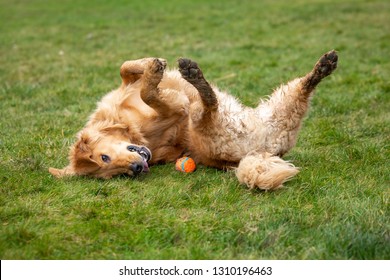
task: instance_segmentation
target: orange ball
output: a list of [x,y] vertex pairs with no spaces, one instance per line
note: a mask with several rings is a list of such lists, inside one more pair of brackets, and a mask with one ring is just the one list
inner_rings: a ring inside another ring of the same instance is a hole
[[175,168],[176,166],[176,170],[187,173],[191,173],[191,172],[195,171],[196,167],[196,163],[195,162],[192,158],[188,157],[182,157],[177,160],[176,163]]

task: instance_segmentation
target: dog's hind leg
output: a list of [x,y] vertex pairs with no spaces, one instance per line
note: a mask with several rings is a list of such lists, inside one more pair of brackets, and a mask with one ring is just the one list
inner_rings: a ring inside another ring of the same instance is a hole
[[308,109],[309,100],[314,90],[321,80],[329,75],[336,69],[338,58],[336,51],[330,51],[322,56],[315,65],[312,71],[305,76],[291,81],[275,90],[268,101],[260,104],[258,108],[259,112],[267,118],[266,122],[269,124],[269,132],[267,144],[267,151],[275,155],[282,155],[289,151],[295,144],[297,135],[303,118]]
[[337,68],[338,57],[337,52],[333,50],[324,54],[318,61],[315,65],[312,71],[305,76],[302,80],[302,94],[305,95],[310,95],[310,94],[320,82],[324,78],[328,76]]

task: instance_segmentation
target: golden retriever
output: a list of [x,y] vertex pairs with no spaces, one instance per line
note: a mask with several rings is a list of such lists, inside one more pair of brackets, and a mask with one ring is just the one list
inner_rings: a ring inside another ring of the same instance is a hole
[[178,69],[166,70],[166,60],[157,58],[147,58],[125,62],[120,69],[122,83],[120,87],[104,96],[84,128],[78,134],[76,143],[71,147],[68,166],[62,169],[49,168],[50,173],[57,177],[72,175],[85,175],[107,179],[120,174],[136,175],[142,172],[148,172],[150,164],[172,162],[184,155],[190,156],[199,164],[222,169],[235,168],[238,180],[249,187],[269,190],[281,187],[284,182],[298,173],[298,169],[290,163],[281,159],[295,144],[302,120],[308,109],[309,100],[317,84],[336,69],[338,57],[336,51],[330,51],[322,56],[307,75],[293,80],[275,90],[267,100],[263,101],[255,108],[244,107],[238,100],[208,83],[196,62],[183,58],[178,60]]

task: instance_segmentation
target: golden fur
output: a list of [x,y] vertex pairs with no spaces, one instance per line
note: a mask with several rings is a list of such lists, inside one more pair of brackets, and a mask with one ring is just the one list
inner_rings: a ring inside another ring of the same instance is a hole
[[335,51],[330,51],[322,56],[312,71],[302,78],[295,79],[275,90],[268,100],[262,102],[255,108],[245,107],[230,95],[209,84],[197,64],[189,59],[179,59],[179,70],[166,70],[166,63],[164,59],[147,58],[125,62],[120,69],[122,83],[120,87],[104,96],[84,128],[79,133],[76,142],[70,150],[69,165],[62,169],[49,168],[50,173],[58,177],[70,175],[85,175],[103,178],[110,178],[115,175],[122,174],[134,175],[149,171],[149,164],[172,162],[184,155],[192,156],[197,163],[221,169],[235,168],[238,181],[251,188],[274,189],[281,187],[283,183],[298,173],[298,168],[280,158],[295,145],[301,122],[308,108],[310,98],[317,84],[325,77],[331,74],[337,65],[337,55]]

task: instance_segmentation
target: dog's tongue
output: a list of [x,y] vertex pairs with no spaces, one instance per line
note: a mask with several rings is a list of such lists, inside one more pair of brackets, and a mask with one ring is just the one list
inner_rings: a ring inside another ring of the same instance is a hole
[[144,162],[143,171],[144,172],[146,173],[150,171],[148,164],[146,161],[142,161]]

